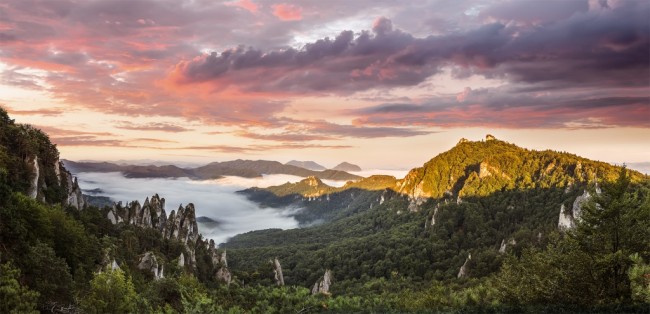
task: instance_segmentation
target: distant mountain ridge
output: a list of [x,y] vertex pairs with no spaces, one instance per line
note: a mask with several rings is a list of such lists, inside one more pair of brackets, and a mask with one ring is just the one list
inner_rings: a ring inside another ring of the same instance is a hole
[[306,177],[314,176],[326,180],[355,180],[363,178],[343,171],[331,170],[316,171],[290,165],[286,165],[276,161],[256,160],[245,160],[239,159],[237,160],[222,162],[214,162],[200,167],[192,168],[182,168],[172,165],[159,166],[123,165],[105,162],[76,162],[68,160],[63,161],[66,166],[74,172],[122,172],[125,176],[133,178],[172,178],[185,177],[202,180],[209,179],[218,179],[224,176],[236,176],[248,178],[260,177],[265,174],[285,174]]
[[304,168],[310,170],[319,171],[326,170],[327,168],[313,161],[302,161],[292,160],[284,164],[286,165],[295,166],[302,168]]

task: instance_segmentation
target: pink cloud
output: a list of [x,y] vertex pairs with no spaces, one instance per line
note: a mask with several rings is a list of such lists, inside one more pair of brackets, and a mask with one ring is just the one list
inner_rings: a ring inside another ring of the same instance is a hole
[[281,20],[286,21],[293,21],[302,19],[302,8],[291,4],[286,4],[277,4],[272,6],[273,10],[273,14]]
[[231,6],[239,7],[248,11],[254,14],[258,12],[259,8],[257,4],[250,0],[238,0],[240,1],[235,1],[226,3],[226,5]]

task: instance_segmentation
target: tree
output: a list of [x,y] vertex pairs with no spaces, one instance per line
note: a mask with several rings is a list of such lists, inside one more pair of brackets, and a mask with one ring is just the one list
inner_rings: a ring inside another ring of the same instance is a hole
[[600,282],[600,300],[622,301],[630,298],[630,284],[627,272],[632,263],[630,256],[634,253],[641,253],[646,259],[650,249],[650,206],[648,206],[648,194],[646,189],[642,188],[633,189],[627,170],[623,166],[616,181],[603,184],[602,194],[596,193],[588,203],[583,206],[582,221],[577,224],[577,228],[570,235],[578,241],[582,250],[592,258],[593,272]]
[[64,259],[57,256],[52,248],[42,242],[37,242],[37,244],[30,247],[29,254],[23,259],[26,281],[31,287],[40,293],[39,306],[42,308],[50,307],[56,305],[65,306],[73,303],[73,295],[74,289],[72,277],[69,271],[69,268]]
[[82,308],[84,312],[91,313],[130,313],[135,312],[138,298],[133,284],[130,278],[125,276],[124,272],[119,269],[113,270],[107,269],[106,271],[96,274],[91,283],[91,287],[89,292],[82,301]]
[[20,270],[16,268],[10,263],[6,263],[4,264],[0,264],[0,313],[39,313],[36,310],[37,301],[39,294],[20,284],[18,280],[20,277]]

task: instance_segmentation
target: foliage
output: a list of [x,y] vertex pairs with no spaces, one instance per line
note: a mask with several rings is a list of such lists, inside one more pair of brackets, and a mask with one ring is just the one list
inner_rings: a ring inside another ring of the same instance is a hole
[[644,302],[650,304],[650,265],[646,264],[642,258],[641,258],[637,252],[630,257],[634,265],[629,269],[628,273],[628,277],[630,281],[631,285],[632,299],[637,302]]
[[84,312],[89,313],[132,313],[135,311],[138,297],[131,279],[126,276],[121,269],[113,270],[107,269],[106,271],[96,274],[90,284],[90,290],[81,302],[81,306]]
[[0,313],[39,313],[36,311],[37,299],[39,294],[20,284],[19,280],[20,276],[20,270],[16,268],[10,263],[0,264]]
[[614,304],[628,304],[631,300],[644,301],[645,267],[642,261],[650,252],[647,234],[650,230],[649,209],[646,205],[649,197],[647,188],[632,189],[624,167],[617,180],[612,183],[605,184],[600,195],[595,195],[590,203],[585,206],[577,228],[564,237],[555,236],[544,250],[531,248],[526,250],[520,259],[511,256],[504,264],[499,275],[499,287],[504,300],[517,304],[554,304],[579,305],[584,307],[603,306]]

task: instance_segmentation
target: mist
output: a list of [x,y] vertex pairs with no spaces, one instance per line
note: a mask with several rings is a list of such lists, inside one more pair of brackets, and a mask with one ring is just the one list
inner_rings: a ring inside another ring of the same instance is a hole
[[[216,224],[198,222],[199,230],[205,238],[213,239],[217,243],[221,243],[238,234],[256,230],[274,228],[287,229],[298,228],[298,222],[291,216],[301,209],[296,207],[282,208],[264,208],[235,192],[241,190],[252,187],[265,187],[303,180],[304,178],[296,176],[279,174],[265,175],[260,178],[245,178],[230,176],[215,180],[207,180],[199,181],[186,178],[127,178],[118,172],[108,173],[83,172],[76,174],[83,190],[101,189],[100,195],[108,197],[114,201],[126,203],[136,200],[142,204],[146,198],[156,194],[165,199],[165,209],[168,215],[172,210],[177,210],[180,205],[184,206],[191,202],[195,205],[197,218],[203,216],[207,217],[217,222]],[[356,173],[365,176],[373,174],[386,174],[393,175],[399,178],[403,177],[407,171],[399,170],[371,170]],[[347,181],[322,180],[329,185],[338,187],[344,185]]]
[[177,210],[179,205],[191,203],[195,205],[197,217],[204,216],[219,222],[216,226],[212,224],[199,223],[199,230],[205,238],[213,239],[217,243],[222,243],[234,235],[254,230],[273,228],[289,229],[298,227],[298,223],[291,215],[301,209],[295,208],[276,209],[272,208],[263,208],[235,192],[252,186],[265,187],[290,182],[296,182],[304,178],[287,175],[271,175],[253,179],[234,177],[228,177],[217,180],[196,181],[185,178],[172,179],[156,178],[152,179],[134,178],[126,178],[120,172],[110,173],[99,173],[88,172],[77,174],[80,186],[85,190],[101,189],[101,195],[109,197],[114,201],[120,201],[124,203],[137,200],[142,204],[145,198],[157,194],[166,199],[165,208],[168,215],[172,210]]

